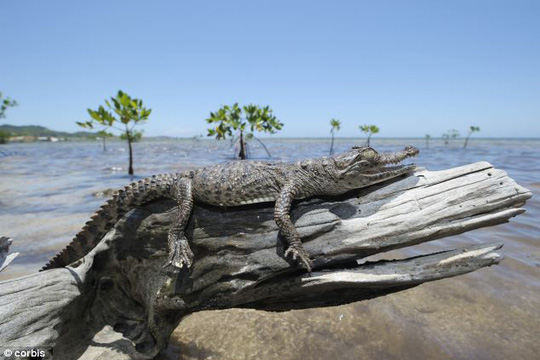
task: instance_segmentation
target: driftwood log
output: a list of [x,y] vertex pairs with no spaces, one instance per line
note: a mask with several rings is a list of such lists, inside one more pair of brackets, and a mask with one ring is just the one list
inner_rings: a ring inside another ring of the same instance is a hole
[[98,358],[117,359],[145,359],[153,357],[166,347],[169,336],[184,316],[200,310],[239,307],[278,311],[341,304],[372,298],[409,288],[426,282],[459,275],[498,263],[503,257],[496,252],[502,244],[479,245],[401,260],[360,263],[356,260],[371,255],[506,222],[525,211],[521,208],[531,193],[488,163],[482,162],[443,171],[432,172],[419,169],[412,175],[335,198],[312,199],[295,203],[292,216],[315,266],[313,273],[307,274],[282,257],[284,250],[274,222],[272,204],[225,209],[196,205],[187,230],[196,257],[191,272],[172,273],[162,267],[166,263],[167,232],[176,211],[174,202],[167,200],[156,201],[126,214],[102,240],[96,248],[79,262],[67,268],[55,269],[0,283],[0,345],[29,348],[54,348],[54,357],[58,359]]
[[12,239],[7,237],[2,236],[1,238],[0,236],[0,272],[6,268],[19,254],[20,253],[14,253],[8,254],[10,245],[12,244]]

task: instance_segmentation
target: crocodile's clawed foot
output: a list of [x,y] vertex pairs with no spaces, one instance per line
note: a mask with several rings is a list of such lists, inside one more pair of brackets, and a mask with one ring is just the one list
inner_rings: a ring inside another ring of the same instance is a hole
[[285,251],[284,256],[286,257],[291,254],[292,254],[292,259],[296,261],[310,273],[312,269],[313,264],[307,253],[304,249],[300,247],[291,246]]
[[193,262],[194,255],[189,246],[182,243],[176,243],[173,250],[169,252],[168,261],[163,268],[171,266],[175,269],[181,270],[185,266],[189,269]]

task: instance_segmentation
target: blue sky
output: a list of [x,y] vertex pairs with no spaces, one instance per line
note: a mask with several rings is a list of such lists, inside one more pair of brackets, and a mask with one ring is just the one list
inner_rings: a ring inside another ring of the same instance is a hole
[[0,63],[0,92],[18,100],[19,106],[9,110],[1,123],[42,125],[58,130],[77,131],[76,121],[86,120],[86,108],[95,108],[119,89],[142,99],[154,112],[144,129],[147,135],[193,136],[206,133],[206,116],[223,105],[235,102],[269,105],[285,124],[280,136],[329,136],[329,118],[340,118],[343,124],[339,136],[358,136],[360,124],[377,124],[381,129],[380,137],[437,136],[454,127],[464,134],[470,125],[479,125],[483,137],[540,137],[540,1],[336,1],[66,1],[8,1],[1,2],[0,29],[2,36]]

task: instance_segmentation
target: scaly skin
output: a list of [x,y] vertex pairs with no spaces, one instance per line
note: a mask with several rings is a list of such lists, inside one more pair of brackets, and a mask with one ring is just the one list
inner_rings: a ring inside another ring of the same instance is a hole
[[336,195],[384,181],[412,171],[416,166],[385,166],[399,163],[405,159],[418,154],[418,149],[410,146],[399,152],[379,154],[371,147],[355,147],[351,150],[333,157],[326,157],[301,161],[295,164],[259,162],[253,161],[237,161],[208,167],[184,173],[156,175],[131,184],[114,194],[91,218],[70,244],[50,261],[42,270],[67,266],[87,254],[125,213],[133,208],[159,198],[171,198],[177,201],[179,208],[179,213],[169,231],[168,237],[169,255],[167,264],[175,268],[190,267],[193,260],[193,255],[184,232],[192,210],[194,202],[226,207],[265,202],[275,202],[275,220],[288,245],[285,256],[291,256],[310,272],[312,267],[312,262],[304,249],[298,233],[290,218],[290,211],[293,200],[325,195]]

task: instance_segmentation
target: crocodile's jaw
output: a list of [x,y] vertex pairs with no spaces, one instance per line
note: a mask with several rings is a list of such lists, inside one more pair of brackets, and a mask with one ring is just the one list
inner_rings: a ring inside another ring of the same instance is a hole
[[[416,148],[409,146],[402,151],[391,153],[385,153],[379,154],[370,148],[358,148],[352,149],[358,151],[360,155],[344,169],[340,171],[338,183],[339,181],[345,189],[353,189],[365,187],[406,174],[412,171],[417,167],[413,164],[403,165],[395,165],[408,158],[416,156],[419,152]],[[368,157],[361,155],[367,153]]]
[[416,164],[408,164],[406,165],[390,166],[386,166],[371,170],[364,173],[360,175],[360,179],[363,179],[363,183],[367,184],[366,186],[377,183],[397,177],[411,172],[416,169]]

